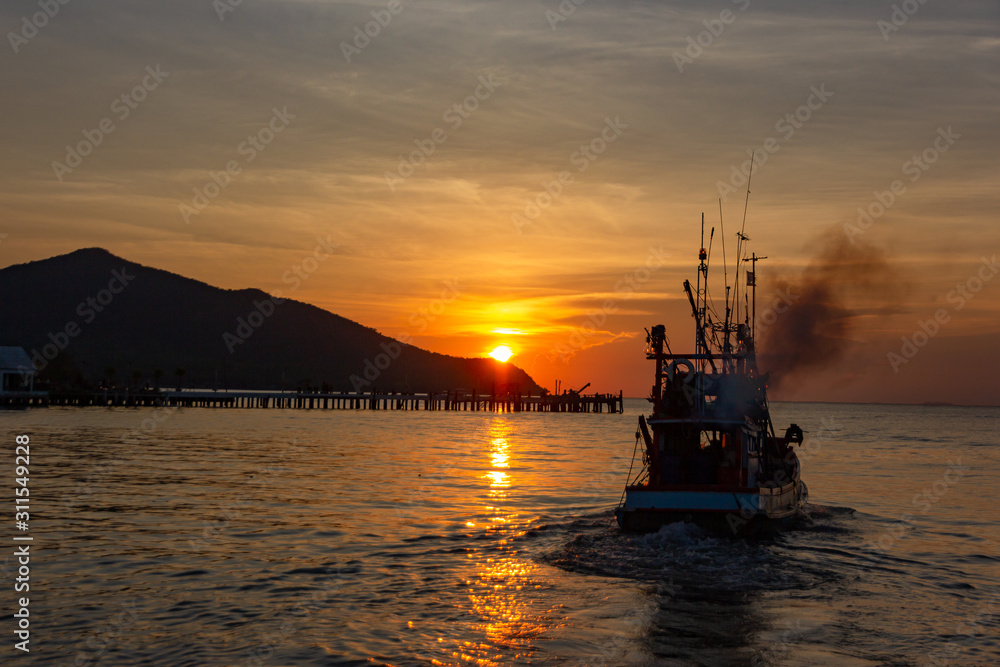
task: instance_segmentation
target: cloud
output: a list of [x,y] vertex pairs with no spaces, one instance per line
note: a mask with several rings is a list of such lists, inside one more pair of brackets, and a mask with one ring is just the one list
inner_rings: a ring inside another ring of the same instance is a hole
[[[848,220],[899,174],[902,163],[927,146],[938,127],[952,125],[963,138],[871,231],[874,239],[891,240],[900,262],[932,254],[950,262],[1000,241],[993,218],[999,202],[993,174],[998,143],[994,117],[1000,98],[995,2],[927,3],[886,40],[875,23],[890,16],[892,3],[752,2],[670,3],[587,1],[553,29],[545,11],[559,11],[559,2],[402,2],[402,8],[349,63],[341,51],[387,2],[258,1],[241,3],[221,21],[208,1],[68,3],[15,54],[8,44],[0,72],[5,122],[0,127],[0,211],[5,221],[4,261],[18,262],[101,243],[116,252],[231,287],[274,282],[294,254],[323,232],[344,238],[345,257],[302,296],[360,319],[387,317],[379,301],[393,294],[413,301],[437,279],[460,274],[489,296],[534,285],[552,295],[608,291],[636,248],[667,241],[680,261],[697,249],[700,213],[718,228],[718,184],[772,136],[781,146],[753,176],[749,227],[755,246],[779,262],[795,263],[803,242],[825,226]],[[51,166],[111,112],[111,104],[141,81],[146,67],[160,65],[171,74],[61,183]],[[519,236],[510,218],[562,171],[574,169],[573,153],[594,140],[609,117],[629,125]],[[188,225],[177,210],[231,160],[241,160],[242,172]],[[244,162],[238,146],[264,129],[276,106],[296,117],[252,162]],[[387,188],[385,176],[439,128],[447,135],[397,188]],[[834,95],[787,139],[776,127],[822,84]],[[679,73],[674,58],[728,8],[735,18]],[[482,76],[500,85],[454,128],[445,114],[474,95]],[[0,6],[0,26],[15,32],[29,4]],[[742,187],[723,205],[728,235],[742,216]],[[923,289],[927,299],[955,273],[942,266]],[[681,274],[664,274],[652,292],[675,291]],[[230,256],[244,257],[246,266],[226,266]]]

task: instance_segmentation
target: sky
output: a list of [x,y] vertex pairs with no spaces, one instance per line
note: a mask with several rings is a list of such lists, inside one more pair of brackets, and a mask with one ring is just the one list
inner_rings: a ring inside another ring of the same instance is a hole
[[[787,400],[1000,404],[1000,289],[997,156],[1000,148],[1000,6],[995,2],[782,2],[442,1],[206,0],[48,3],[35,0],[0,5],[0,80],[4,123],[0,124],[0,267],[98,246],[128,259],[225,287],[276,290],[441,353],[479,357],[500,344],[542,385],[646,395],[653,380],[643,330],[663,322],[676,352],[693,348],[693,322],[682,281],[695,278],[702,216],[712,241],[711,290],[721,299],[724,277],[736,281],[736,232],[743,228],[758,256],[757,308],[778,326],[794,323],[797,282],[818,274],[830,244],[879,256],[878,282],[837,278],[836,351],[775,383],[772,396]],[[748,195],[745,177],[751,153],[756,160]]]

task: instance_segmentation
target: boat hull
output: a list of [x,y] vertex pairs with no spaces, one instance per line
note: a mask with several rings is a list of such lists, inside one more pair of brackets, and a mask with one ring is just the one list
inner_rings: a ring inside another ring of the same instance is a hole
[[762,530],[779,529],[791,525],[800,514],[808,493],[804,483],[797,480],[782,487],[751,489],[691,489],[679,488],[652,490],[644,487],[629,487],[626,491],[624,503],[616,509],[616,517],[621,528],[628,532],[655,532],[665,525],[681,521],[694,523],[714,531],[739,535],[755,534]]

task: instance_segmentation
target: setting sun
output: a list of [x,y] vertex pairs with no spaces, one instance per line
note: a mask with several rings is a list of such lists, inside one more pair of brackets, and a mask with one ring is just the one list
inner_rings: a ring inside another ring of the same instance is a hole
[[514,353],[509,346],[501,345],[492,350],[488,355],[501,362],[505,362],[509,360]]

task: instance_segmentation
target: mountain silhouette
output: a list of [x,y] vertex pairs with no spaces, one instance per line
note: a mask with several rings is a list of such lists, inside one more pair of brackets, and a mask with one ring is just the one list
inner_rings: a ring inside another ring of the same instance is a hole
[[89,248],[50,258],[0,269],[0,345],[25,347],[44,377],[57,367],[81,383],[96,384],[109,377],[118,384],[155,382],[154,373],[163,387],[173,386],[260,389],[320,387],[336,391],[442,391],[462,388],[486,393],[515,382],[523,393],[541,390],[522,369],[487,358],[461,358],[435,353],[399,342],[360,324],[314,306],[290,299],[278,300],[258,289],[226,290],[169,272],[130,262],[101,248]]

